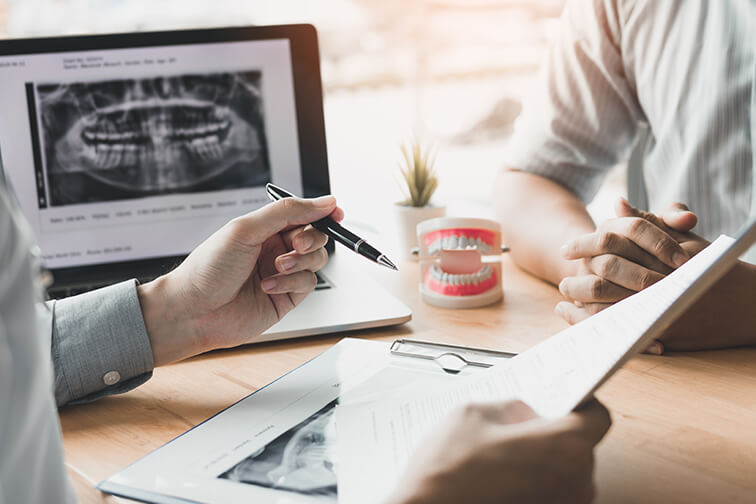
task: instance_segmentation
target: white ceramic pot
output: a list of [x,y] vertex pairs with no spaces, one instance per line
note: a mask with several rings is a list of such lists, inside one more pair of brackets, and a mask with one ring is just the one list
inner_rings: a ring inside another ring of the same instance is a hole
[[446,211],[446,207],[442,206],[436,206],[414,207],[395,203],[394,207],[396,227],[399,243],[399,250],[405,259],[417,259],[411,254],[412,249],[418,247],[416,225],[423,221],[434,218],[445,216]]

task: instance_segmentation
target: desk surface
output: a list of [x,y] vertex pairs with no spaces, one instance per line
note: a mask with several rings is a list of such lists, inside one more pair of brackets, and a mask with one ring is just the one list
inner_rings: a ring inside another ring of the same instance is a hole
[[[756,348],[725,351],[638,357],[629,362],[597,394],[611,411],[615,423],[597,451],[597,503],[756,502]],[[127,501],[99,494],[92,486],[224,408],[327,349],[345,335],[255,345],[211,353],[156,370],[151,381],[128,394],[61,410],[67,466],[82,503],[118,503]],[[378,281],[413,309],[413,321],[400,327],[351,333],[347,335],[386,341],[406,337],[516,351],[522,351],[566,326],[551,310],[560,297],[556,289],[521,272],[504,255],[503,268],[505,299],[495,306],[472,310],[444,310],[424,304],[416,293],[417,266],[408,262],[398,275],[388,271],[377,273]]]

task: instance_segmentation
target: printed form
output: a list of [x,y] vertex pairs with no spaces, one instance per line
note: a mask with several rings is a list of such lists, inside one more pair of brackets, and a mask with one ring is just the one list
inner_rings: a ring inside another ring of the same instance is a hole
[[385,400],[367,404],[338,406],[336,412],[338,476],[338,496],[340,502],[381,502],[388,496],[398,481],[415,447],[454,408],[473,402],[493,402],[520,399],[527,403],[542,417],[553,418],[566,415],[585,400],[630,357],[647,346],[658,333],[650,330],[657,320],[707,268],[723,255],[734,240],[723,235],[681,267],[654,285],[553,336],[506,362],[469,378],[462,384],[449,388],[439,387],[397,400]]

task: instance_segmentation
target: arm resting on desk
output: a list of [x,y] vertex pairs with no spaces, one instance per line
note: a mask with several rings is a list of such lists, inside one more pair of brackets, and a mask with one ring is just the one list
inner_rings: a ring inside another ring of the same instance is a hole
[[496,180],[494,201],[497,218],[502,225],[502,231],[506,245],[511,249],[512,258],[519,267],[553,284],[558,284],[563,278],[577,274],[577,263],[565,260],[560,253],[560,248],[568,240],[595,231],[595,225],[581,199],[572,192],[558,183],[540,175],[513,170],[505,169],[500,172]]
[[518,118],[504,165],[520,171],[502,170],[497,179],[494,199],[506,242],[518,266],[554,284],[558,284],[564,277],[576,275],[577,268],[559,256],[559,249],[567,240],[594,231],[595,227],[584,206],[595,196],[610,168],[628,159],[638,133],[638,125],[644,118],[633,83],[628,79],[622,52],[621,13],[616,2],[587,1],[583,2],[567,2],[558,27],[531,96],[524,104],[522,116]]

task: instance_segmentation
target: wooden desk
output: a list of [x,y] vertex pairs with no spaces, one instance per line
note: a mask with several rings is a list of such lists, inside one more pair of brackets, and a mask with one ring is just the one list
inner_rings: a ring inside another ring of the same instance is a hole
[[[597,451],[598,503],[685,503],[756,502],[756,348],[658,357],[640,356],[630,362],[601,389],[598,396],[612,411],[614,425]],[[239,399],[327,349],[343,335],[259,345],[208,354],[181,363],[156,370],[152,380],[126,395],[104,399],[94,404],[65,408],[61,413],[67,465],[83,503],[125,502],[96,492],[91,486],[155,449]],[[506,255],[503,260],[505,299],[500,305],[476,310],[442,310],[423,304],[416,291],[417,266],[405,264],[400,274],[378,272],[379,281],[412,308],[413,321],[402,327],[353,333],[348,335],[388,341],[405,337],[522,351],[566,326],[552,311],[560,296],[555,289],[517,270]]]

